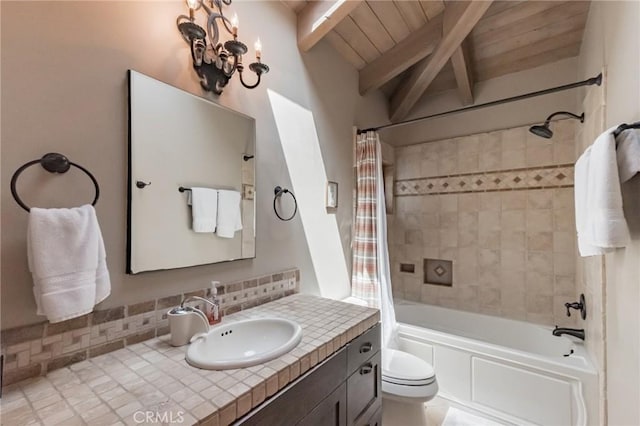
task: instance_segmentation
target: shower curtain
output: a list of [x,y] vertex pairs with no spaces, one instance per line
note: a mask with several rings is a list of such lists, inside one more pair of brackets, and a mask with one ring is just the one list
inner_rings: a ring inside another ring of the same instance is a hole
[[356,141],[356,203],[354,227],[353,252],[352,296],[365,301],[369,307],[380,308],[383,347],[397,347],[397,326],[392,296],[387,239],[387,226],[380,140],[376,132],[370,131],[358,135]]

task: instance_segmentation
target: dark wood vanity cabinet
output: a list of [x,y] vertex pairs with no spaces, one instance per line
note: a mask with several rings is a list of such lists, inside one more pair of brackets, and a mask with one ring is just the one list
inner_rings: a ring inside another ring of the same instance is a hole
[[382,413],[381,374],[381,328],[378,324],[351,342],[320,364],[292,383],[261,405],[236,422],[239,425],[277,425],[288,426],[292,425],[313,426],[380,426]]

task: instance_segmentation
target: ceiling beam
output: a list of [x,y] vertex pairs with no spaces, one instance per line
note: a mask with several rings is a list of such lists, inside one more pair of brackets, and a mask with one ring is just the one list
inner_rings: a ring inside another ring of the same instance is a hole
[[442,35],[442,19],[436,17],[405,38],[392,48],[364,67],[359,74],[359,88],[361,95],[380,87],[422,59],[430,55],[434,51],[441,39]]
[[362,0],[344,0],[328,1],[311,1],[298,13],[297,20],[297,37],[299,49],[304,52],[308,51],[333,29],[338,24],[358,6],[362,3]]
[[481,1],[449,2],[444,12],[443,28],[450,29],[444,32],[441,40],[434,52],[427,58],[418,63],[413,71],[392,96],[390,108],[390,117],[392,121],[398,121],[407,115],[447,62],[460,46],[491,4],[491,0]]
[[463,105],[469,105],[473,103],[473,88],[474,84],[470,58],[468,54],[468,46],[466,41],[456,49],[451,57],[451,61],[455,77],[460,98]]

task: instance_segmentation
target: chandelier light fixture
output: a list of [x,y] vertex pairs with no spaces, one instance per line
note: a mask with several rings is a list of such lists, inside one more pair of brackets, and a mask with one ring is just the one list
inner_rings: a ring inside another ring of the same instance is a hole
[[[180,15],[177,19],[177,26],[184,40],[190,45],[193,67],[199,76],[201,86],[206,90],[219,95],[237,70],[242,86],[252,90],[260,84],[261,76],[269,71],[269,67],[261,62],[262,46],[259,37],[254,46],[255,50],[256,62],[249,64],[249,70],[256,74],[258,80],[253,84],[247,84],[243,78],[244,66],[242,62],[242,56],[248,52],[247,46],[238,39],[238,19],[235,13],[231,20],[224,16],[222,9],[224,5],[229,6],[233,0],[186,0],[190,15]],[[195,12],[201,9],[207,13],[206,30],[195,23]],[[232,35],[232,39],[225,42],[220,42],[221,29]]]

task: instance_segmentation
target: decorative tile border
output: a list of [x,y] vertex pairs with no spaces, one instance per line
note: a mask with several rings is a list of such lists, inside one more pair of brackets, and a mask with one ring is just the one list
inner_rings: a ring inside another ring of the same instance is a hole
[[471,173],[400,180],[395,183],[395,196],[434,195],[456,193],[487,192],[521,190],[564,187],[572,187],[574,183],[574,177],[573,164],[563,164],[550,166]]
[[[210,292],[209,288],[170,296],[134,304],[96,311],[86,315],[63,322],[51,324],[46,322],[1,331],[1,349],[4,356],[4,365],[2,385],[6,386],[26,378],[38,376],[63,367],[169,333],[167,312],[181,302],[182,298],[194,295],[204,297]],[[299,292],[300,273],[297,268],[279,273],[262,276],[243,281],[221,284],[218,289],[221,306],[224,315],[250,308]]]

